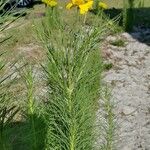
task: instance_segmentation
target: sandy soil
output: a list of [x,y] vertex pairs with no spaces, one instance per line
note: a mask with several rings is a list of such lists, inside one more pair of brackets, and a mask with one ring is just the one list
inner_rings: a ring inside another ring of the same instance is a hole
[[[116,138],[117,144],[117,150],[150,150],[150,29],[135,29],[135,32],[130,34],[126,33],[123,33],[115,37],[111,36],[107,37],[106,41],[103,46],[103,54],[107,63],[108,61],[113,64],[113,68],[108,71],[104,73],[104,81],[112,87],[112,100],[116,103],[115,113],[117,117],[117,125],[119,130],[117,132],[118,137]],[[124,41],[125,45],[121,47],[111,45],[110,42],[120,39]]]

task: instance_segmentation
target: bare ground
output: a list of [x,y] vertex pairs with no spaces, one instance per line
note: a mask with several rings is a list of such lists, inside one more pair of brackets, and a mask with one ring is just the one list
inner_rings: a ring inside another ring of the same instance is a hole
[[[109,62],[113,64],[113,68],[108,71],[104,73],[104,81],[112,87],[112,100],[116,103],[115,114],[117,117],[117,125],[119,130],[117,132],[117,138],[116,140],[117,150],[150,150],[150,29],[135,29],[135,32],[131,34],[126,33],[122,33],[115,37],[111,36],[107,37],[106,41],[103,46],[103,57],[105,57],[106,62]],[[112,45],[109,43],[120,39],[124,41],[124,46],[121,47]]]

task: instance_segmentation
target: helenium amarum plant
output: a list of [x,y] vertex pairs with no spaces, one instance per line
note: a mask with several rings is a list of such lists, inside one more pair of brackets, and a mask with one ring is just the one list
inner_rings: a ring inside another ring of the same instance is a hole
[[100,121],[102,125],[100,127],[101,132],[100,134],[100,138],[97,140],[100,140],[101,150],[114,150],[116,147],[115,143],[116,137],[116,131],[117,125],[116,120],[116,116],[114,112],[115,105],[113,101],[112,100],[111,92],[107,85],[103,85],[101,91],[101,98],[100,103],[101,107],[100,111],[98,115],[99,115]]
[[[26,99],[22,105],[22,116],[26,116],[24,117],[24,121],[26,128],[26,132],[24,136],[22,137],[21,138],[21,142],[26,142],[29,144],[28,147],[29,149],[36,150],[45,150],[45,139],[44,141],[45,135],[45,123],[42,115],[41,115],[39,110],[42,109],[42,106],[40,107],[38,102],[36,98],[35,97],[35,88],[36,90],[35,83],[35,79],[34,68],[31,64],[27,64],[20,72],[20,76],[21,76],[24,82],[26,87],[25,91],[26,91],[25,97]],[[23,130],[25,129],[23,128],[22,128]]]
[[[88,27],[83,24],[81,26],[78,21],[73,27],[68,24],[64,22],[60,22],[61,18],[53,17],[53,12],[57,13],[54,8],[51,14],[45,17],[41,25],[38,29],[39,30],[38,35],[43,44],[43,46],[47,52],[47,64],[42,66],[45,72],[48,88],[48,92],[49,96],[45,106],[45,118],[48,130],[46,142],[46,150],[82,150],[80,149],[88,150],[92,150],[96,139],[94,131],[95,131],[96,108],[97,102],[99,98],[100,78],[102,69],[101,64],[101,59],[100,54],[98,50],[99,41],[102,34],[106,29],[106,24],[102,23],[102,24],[98,26],[94,26],[95,22],[90,26]],[[56,21],[55,25],[52,23]]]
[[33,70],[31,66],[27,66],[26,72],[24,74],[25,81],[27,90],[27,96],[26,107],[27,111],[26,109],[27,113],[26,111],[27,118],[29,118],[29,122],[31,123],[31,134],[32,132],[31,136],[33,141],[32,140],[33,145],[33,149],[37,149],[36,131],[35,126],[35,122],[34,118],[35,112],[35,105],[34,90],[34,83]]

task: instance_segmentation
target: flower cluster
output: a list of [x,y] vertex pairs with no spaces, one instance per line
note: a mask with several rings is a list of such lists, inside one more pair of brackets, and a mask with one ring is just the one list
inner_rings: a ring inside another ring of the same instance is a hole
[[73,7],[78,7],[80,10],[80,14],[84,14],[87,13],[91,8],[92,10],[92,8],[94,1],[92,0],[71,0],[71,2],[67,4],[66,8],[69,9],[71,9]]
[[[69,0],[71,1],[67,4],[66,8],[68,9],[72,9],[71,8],[75,7],[79,8],[80,12],[80,14],[86,14],[89,10],[93,9],[94,1],[95,0]],[[42,2],[51,7],[55,7],[57,4],[57,0],[42,0]],[[106,9],[108,8],[107,4],[103,3],[104,2],[99,2],[98,4],[98,8],[99,7],[102,9]]]
[[[68,3],[66,7],[67,9],[71,9],[73,7],[78,7],[80,11],[80,14],[85,14],[86,13],[93,8],[94,0],[70,0],[72,1]],[[103,3],[104,2],[99,2],[99,4],[98,4],[100,8],[105,9],[109,8],[108,7],[107,4]]]
[[55,7],[57,5],[57,1],[55,0],[42,0],[42,2],[51,7]]

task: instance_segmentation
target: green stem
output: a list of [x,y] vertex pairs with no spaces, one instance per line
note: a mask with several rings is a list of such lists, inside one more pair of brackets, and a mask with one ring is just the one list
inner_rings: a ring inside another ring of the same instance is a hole
[[70,72],[69,71],[68,82],[68,87],[67,91],[68,95],[68,100],[69,104],[68,102],[69,107],[70,121],[71,119],[70,123],[71,121],[70,129],[69,134],[70,132],[70,150],[75,150],[75,137],[74,126],[74,122],[73,109],[73,105],[72,96],[74,88],[74,82],[72,80],[71,76],[72,76]]
[[33,88],[31,85],[31,89],[29,91],[29,102],[28,100],[29,104],[28,102],[29,106],[28,105],[29,109],[29,111],[28,109],[31,123],[32,133],[34,141],[33,142],[33,149],[36,150],[37,149],[36,136],[35,126],[34,117],[34,111],[33,107],[34,103],[33,94]]
[[36,134],[35,128],[34,115],[34,97],[33,92],[34,94],[33,89],[34,89],[33,85],[33,81],[32,68],[31,68],[27,71],[29,71],[27,77],[27,84],[28,94],[27,92],[28,96],[28,114],[30,118],[31,126],[32,133],[33,143],[33,149],[36,150],[37,150]]
[[33,135],[34,142],[33,147],[34,150],[37,150],[36,134],[35,127],[34,117],[35,116],[31,115],[31,123]]
[[87,17],[87,12],[84,16],[83,24],[85,25]]

